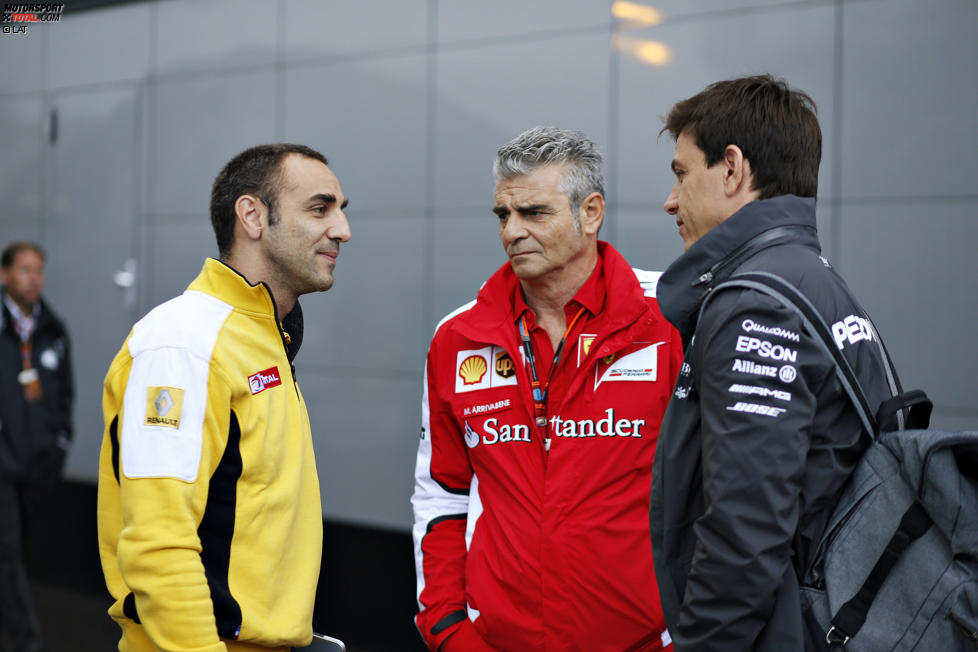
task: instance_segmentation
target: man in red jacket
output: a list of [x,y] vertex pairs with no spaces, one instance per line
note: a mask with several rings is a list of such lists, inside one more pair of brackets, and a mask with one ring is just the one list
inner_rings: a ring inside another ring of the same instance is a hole
[[659,312],[654,292],[658,274],[633,270],[613,248],[597,238],[605,210],[600,152],[582,133],[537,126],[499,149],[495,162],[495,207],[502,244],[510,260],[485,283],[476,299],[440,322],[428,353],[414,497],[414,532],[419,608],[415,623],[431,651],[453,652],[559,650],[610,652],[661,650],[671,642],[660,611],[653,569],[648,521],[651,466],[658,430],[682,357],[680,338]]

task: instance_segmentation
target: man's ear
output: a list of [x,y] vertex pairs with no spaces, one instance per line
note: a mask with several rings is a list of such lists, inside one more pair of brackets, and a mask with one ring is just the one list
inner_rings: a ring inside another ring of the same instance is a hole
[[246,237],[256,241],[261,239],[263,230],[267,225],[267,208],[264,202],[255,196],[246,194],[239,196],[234,205],[237,222],[241,227]]
[[723,157],[724,173],[723,183],[726,197],[734,197],[744,192],[748,193],[752,192],[753,176],[749,160],[745,158],[743,153],[739,146],[730,144],[725,148]]
[[581,202],[578,212],[582,229],[583,235],[596,235],[602,223],[605,211],[605,201],[601,193],[593,192]]

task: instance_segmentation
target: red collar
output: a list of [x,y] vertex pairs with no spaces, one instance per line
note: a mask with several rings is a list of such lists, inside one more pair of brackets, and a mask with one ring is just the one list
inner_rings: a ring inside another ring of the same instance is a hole
[[[512,338],[511,347],[514,352],[518,346],[517,330],[513,327],[520,316],[514,313],[519,282],[512,270],[511,264],[507,261],[490,277],[480,290],[475,305],[463,312],[454,323],[454,328],[471,339],[489,342],[501,342]],[[601,262],[601,272],[591,277],[601,284],[594,295],[602,298],[602,302],[598,303],[598,315],[609,332],[616,331],[627,326],[649,311],[640,286],[634,272],[622,256],[609,243],[598,241],[598,251]],[[595,305],[584,303],[590,310]],[[574,299],[568,305],[574,305]]]

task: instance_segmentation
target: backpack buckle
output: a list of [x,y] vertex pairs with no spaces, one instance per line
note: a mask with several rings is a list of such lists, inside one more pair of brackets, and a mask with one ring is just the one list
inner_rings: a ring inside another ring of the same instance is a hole
[[826,641],[829,645],[831,649],[839,649],[844,647],[851,638],[833,625],[826,635]]

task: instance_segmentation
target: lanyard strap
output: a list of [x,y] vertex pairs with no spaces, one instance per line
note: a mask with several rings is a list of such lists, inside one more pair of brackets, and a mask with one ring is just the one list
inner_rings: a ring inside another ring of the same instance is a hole
[[20,346],[20,350],[22,365],[22,369],[25,370],[31,369],[31,355],[32,349],[31,344],[31,340],[28,339],[21,342]]
[[[556,349],[546,382],[541,384],[537,373],[534,353],[531,340],[525,319],[525,311],[520,318],[520,334],[527,364],[529,368],[534,406],[534,413],[536,425],[542,428],[546,429],[548,423],[546,413],[546,405],[549,386],[559,362],[567,338],[574,326],[586,309],[582,306],[567,327]],[[549,436],[545,442],[549,450]]]

